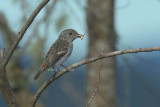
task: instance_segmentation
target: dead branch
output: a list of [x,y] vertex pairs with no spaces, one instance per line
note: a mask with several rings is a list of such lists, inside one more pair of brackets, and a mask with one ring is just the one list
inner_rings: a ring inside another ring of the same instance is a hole
[[50,0],[43,0],[33,12],[29,18],[26,23],[21,30],[18,35],[15,41],[12,45],[10,49],[9,48],[7,55],[6,53],[6,57],[3,58],[5,59],[1,62],[0,63],[0,88],[6,102],[8,107],[16,107],[18,106],[16,100],[15,96],[13,92],[13,90],[12,90],[6,75],[6,67],[10,59],[13,54],[13,53],[15,50],[15,49],[20,41],[24,35],[24,34],[33,21],[34,19],[40,11]]
[[33,21],[34,19],[40,11],[50,0],[43,0],[39,5],[34,11],[29,18],[26,23],[21,30],[18,35],[17,38],[10,49],[9,50],[7,55],[6,56],[4,61],[2,65],[3,65],[4,69],[5,68],[9,61],[15,49],[20,41],[24,35],[24,34]]
[[[29,35],[27,40],[24,44],[23,47],[19,53],[18,56],[23,54],[28,46],[31,42],[34,36],[38,34],[38,30],[40,26],[43,22],[44,22],[48,23],[46,25],[46,29],[47,29],[49,22],[50,16],[51,18],[51,13],[54,9],[58,1],[59,0],[54,0],[51,5],[52,6],[48,6],[47,5],[46,10],[44,14],[43,18],[42,18],[38,21],[36,23],[33,29],[32,30],[31,34]],[[45,41],[47,38],[48,37],[45,37]],[[47,32],[48,32],[48,30],[44,30]],[[45,35],[47,35],[46,33]]]
[[97,56],[83,60],[79,62],[73,64],[65,69],[64,69],[60,71],[54,75],[47,81],[43,84],[35,94],[33,98],[31,103],[31,107],[34,107],[36,103],[36,102],[44,90],[53,82],[64,74],[73,69],[83,65],[86,64],[97,61],[98,60],[105,58],[112,57],[119,55],[130,53],[146,52],[159,51],[160,51],[160,47],[153,47],[151,48],[146,48],[134,49],[130,49],[118,51],[107,53],[102,53],[98,56]]

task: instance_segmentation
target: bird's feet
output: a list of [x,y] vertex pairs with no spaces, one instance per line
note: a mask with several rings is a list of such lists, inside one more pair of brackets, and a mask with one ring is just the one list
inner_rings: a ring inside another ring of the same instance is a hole
[[59,65],[66,69],[68,67],[62,64]]

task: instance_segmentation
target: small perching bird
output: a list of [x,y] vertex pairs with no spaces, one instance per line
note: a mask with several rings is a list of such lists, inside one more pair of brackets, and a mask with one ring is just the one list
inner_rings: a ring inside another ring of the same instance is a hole
[[46,57],[41,65],[39,70],[35,77],[34,78],[35,80],[39,77],[41,73],[49,69],[49,68],[53,68],[57,67],[61,65],[68,59],[72,52],[73,46],[73,41],[77,38],[81,38],[81,40],[82,40],[84,36],[80,34],[78,34],[75,30],[71,29],[67,29],[63,31],[62,31],[59,36],[59,37],[50,48],[46,56]]

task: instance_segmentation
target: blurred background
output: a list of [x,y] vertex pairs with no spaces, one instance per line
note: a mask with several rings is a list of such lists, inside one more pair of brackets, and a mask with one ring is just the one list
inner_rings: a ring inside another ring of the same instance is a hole
[[[33,79],[34,75],[38,72],[39,67],[43,60],[48,50],[57,38],[61,31],[68,28],[74,29],[81,34],[87,33],[82,41],[78,39],[74,41],[74,48],[71,56],[65,64],[67,66],[87,58],[99,55],[102,52],[111,52],[117,50],[153,47],[160,46],[160,16],[159,12],[160,8],[160,0],[52,0],[43,8],[25,34],[24,37],[21,41],[7,67],[7,75],[11,85],[16,95],[17,100],[20,107],[28,107],[33,95],[43,83],[51,77],[55,73],[51,72],[43,73],[39,79],[35,81]],[[89,106],[92,107],[160,107],[160,84],[159,86],[160,76],[160,56],[159,52],[149,52],[145,53],[141,53],[127,54],[105,59],[89,64],[81,66],[66,74],[61,77],[49,86],[42,94],[36,105],[38,107],[84,107],[85,105],[90,99],[96,86],[96,82],[100,71],[100,80],[98,86],[98,90],[94,99]],[[6,52],[15,40],[16,36],[27,20],[33,11],[42,0],[1,0],[0,7],[0,49],[5,48]],[[6,103],[1,93],[0,95],[0,103],[2,107],[6,107]]]

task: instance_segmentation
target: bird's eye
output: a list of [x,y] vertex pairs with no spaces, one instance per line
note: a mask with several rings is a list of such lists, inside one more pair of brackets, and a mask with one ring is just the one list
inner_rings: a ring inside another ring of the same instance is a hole
[[70,35],[72,35],[71,31],[69,34]]

